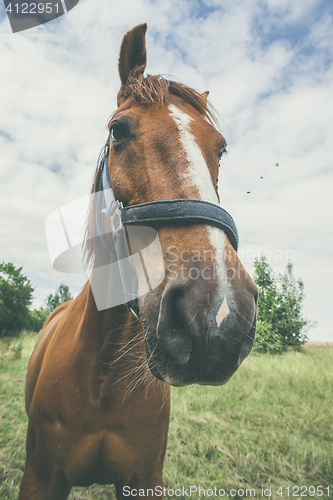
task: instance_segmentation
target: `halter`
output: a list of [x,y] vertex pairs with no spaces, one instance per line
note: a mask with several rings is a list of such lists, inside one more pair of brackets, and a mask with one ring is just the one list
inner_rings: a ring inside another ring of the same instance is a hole
[[[122,203],[115,198],[109,177],[108,164],[110,134],[105,145],[102,160],[103,164],[100,178],[99,193],[96,214],[96,221],[98,234],[104,246],[110,253],[115,254],[117,258],[126,296],[126,287],[125,276],[122,272],[122,265],[121,244],[118,230],[123,226],[135,224],[153,226],[203,224],[219,228],[225,233],[236,252],[237,252],[239,242],[237,229],[234,221],[230,214],[220,206],[205,201],[192,199],[179,199],[156,201],[124,207]],[[101,212],[110,214],[111,219],[112,237],[114,244],[114,249],[111,248],[105,237],[101,221]],[[136,315],[134,310],[138,311],[137,299],[129,300],[123,303]],[[102,209],[103,201],[103,192],[106,209]]]

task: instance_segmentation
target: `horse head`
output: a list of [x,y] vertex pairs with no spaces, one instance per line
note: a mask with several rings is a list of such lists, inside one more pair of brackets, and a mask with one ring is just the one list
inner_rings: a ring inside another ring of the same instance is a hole
[[[210,223],[207,216],[204,222],[197,221],[188,223],[184,218],[179,222],[155,223],[163,255],[165,277],[158,287],[138,298],[138,311],[144,331],[146,352],[149,367],[154,376],[176,386],[194,383],[216,385],[225,383],[249,353],[254,341],[256,322],[257,287],[238,259],[237,245],[228,232]],[[217,184],[220,160],[226,149],[226,140],[215,127],[214,115],[207,99],[208,92],[201,94],[187,86],[156,76],[143,76],[146,66],[145,25],[140,25],[125,35],[120,51],[119,70],[121,85],[117,100],[118,106],[109,123],[110,136],[107,171],[115,197],[126,207],[165,200],[201,200],[200,210],[212,210],[220,204]]]

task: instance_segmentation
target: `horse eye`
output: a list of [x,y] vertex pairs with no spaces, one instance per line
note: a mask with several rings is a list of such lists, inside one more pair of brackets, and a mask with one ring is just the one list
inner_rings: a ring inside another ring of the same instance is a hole
[[114,142],[119,141],[127,137],[128,133],[127,127],[120,123],[115,122],[117,123],[112,124],[110,128],[110,132],[112,141]]
[[223,155],[226,151],[227,145],[224,145],[219,154],[218,153],[218,158],[221,159]]

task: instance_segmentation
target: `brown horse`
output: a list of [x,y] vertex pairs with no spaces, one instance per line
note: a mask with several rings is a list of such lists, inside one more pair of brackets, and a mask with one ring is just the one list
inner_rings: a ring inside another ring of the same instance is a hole
[[[26,389],[26,406],[29,417],[26,464],[18,500],[65,500],[74,485],[115,484],[118,499],[137,496],[158,497],[161,491],[163,462],[166,449],[169,420],[169,384],[179,386],[194,383],[216,385],[226,383],[252,348],[255,331],[257,288],[239,261],[236,252],[237,242],[233,231],[216,222],[220,213],[217,185],[220,158],[226,147],[225,139],[214,127],[206,93],[200,94],[187,86],[155,76],[143,76],[146,64],[145,34],[147,25],[140,25],[125,35],[120,51],[119,68],[121,86],[118,96],[118,107],[109,124],[110,134],[106,170],[116,198],[126,207],[141,206],[145,209],[151,201],[154,212],[163,206],[162,200],[172,200],[164,211],[201,210],[194,216],[155,220],[145,225],[156,227],[165,265],[165,278],[156,288],[138,298],[136,314],[124,305],[98,310],[89,281],[76,299],[57,308],[45,322],[41,337],[30,360]],[[98,262],[106,250],[92,244],[87,247],[88,260]],[[99,163],[92,192],[98,192],[103,172],[103,162]],[[94,233],[95,215],[93,206],[88,226],[88,238]],[[109,288],[114,287],[110,276]]]

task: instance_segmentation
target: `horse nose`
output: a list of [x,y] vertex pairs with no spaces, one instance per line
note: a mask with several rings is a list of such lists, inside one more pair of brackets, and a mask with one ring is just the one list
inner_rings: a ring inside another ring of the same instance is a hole
[[200,292],[200,287],[196,286],[189,280],[170,280],[165,287],[160,305],[159,316],[157,326],[157,336],[160,347],[166,351],[176,364],[183,365],[187,363],[191,355],[193,344],[199,342],[199,338],[202,333],[200,326],[201,308],[206,307],[199,298]]
[[186,366],[194,372],[201,373],[200,377],[204,377],[205,373],[220,370],[222,365],[226,367],[233,364],[237,367],[250,352],[254,341],[255,326],[256,294],[257,290],[256,285],[249,280],[246,291],[244,290],[237,302],[232,296],[226,301],[227,285],[224,294],[212,284],[199,280],[183,280],[179,278],[174,280],[170,279],[164,289],[160,303],[158,320],[156,329],[157,343],[157,350],[164,353],[164,357],[175,366],[182,367]]

